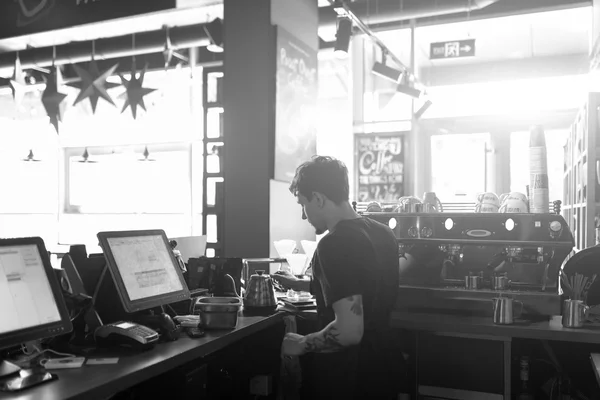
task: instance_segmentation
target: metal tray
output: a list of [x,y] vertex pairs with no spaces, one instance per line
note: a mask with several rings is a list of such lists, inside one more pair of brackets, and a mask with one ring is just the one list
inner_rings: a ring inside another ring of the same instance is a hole
[[241,299],[234,297],[202,297],[197,299],[195,304],[194,309],[195,310],[206,312],[233,312],[237,313],[241,307],[242,303]]

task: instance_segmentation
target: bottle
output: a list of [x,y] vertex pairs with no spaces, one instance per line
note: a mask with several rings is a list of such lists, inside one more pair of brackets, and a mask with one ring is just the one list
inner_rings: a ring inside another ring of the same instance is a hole
[[523,355],[520,359],[520,378],[521,384],[518,392],[517,399],[520,400],[534,400],[535,397],[531,388],[529,380],[529,357]]

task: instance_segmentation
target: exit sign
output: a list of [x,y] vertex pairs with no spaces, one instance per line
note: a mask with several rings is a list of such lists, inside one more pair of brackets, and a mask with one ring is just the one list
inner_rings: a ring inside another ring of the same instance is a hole
[[470,57],[475,55],[475,39],[469,39],[465,40],[451,41],[432,43],[430,45],[430,59],[448,59],[455,58]]

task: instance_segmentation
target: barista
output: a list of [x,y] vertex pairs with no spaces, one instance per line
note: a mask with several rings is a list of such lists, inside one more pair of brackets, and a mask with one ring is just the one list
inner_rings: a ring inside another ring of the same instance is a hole
[[296,290],[309,290],[316,296],[319,331],[305,336],[289,333],[285,336],[282,348],[283,355],[293,356],[305,355],[310,366],[304,372],[303,397],[309,399],[395,399],[400,388],[403,359],[390,326],[390,315],[396,301],[398,289],[398,248],[396,238],[389,227],[373,220],[359,216],[349,203],[348,171],[343,163],[330,157],[316,157],[298,167],[290,189],[302,207],[302,217],[314,226],[318,235],[329,231],[320,241],[312,259],[314,281],[300,280],[288,274],[274,275],[275,279],[283,285]]

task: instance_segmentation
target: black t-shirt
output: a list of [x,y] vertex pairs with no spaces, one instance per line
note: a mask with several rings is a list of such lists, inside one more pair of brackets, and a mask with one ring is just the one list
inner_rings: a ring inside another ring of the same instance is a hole
[[374,392],[375,388],[383,394],[395,390],[391,386],[396,384],[400,377],[398,371],[401,355],[395,351],[397,345],[390,327],[390,314],[396,302],[399,282],[399,258],[397,240],[389,227],[371,219],[361,218],[341,221],[325,236],[320,240],[312,260],[313,280],[310,291],[316,296],[320,330],[334,320],[333,302],[355,295],[362,295],[363,305],[364,333],[360,344],[334,353],[319,353],[311,355],[313,367],[309,375],[315,386],[307,398],[362,398],[367,394],[372,398],[385,398]]
[[362,295],[363,305],[364,331],[369,334],[382,329],[388,329],[390,313],[396,302],[399,282],[399,257],[397,241],[391,228],[369,218],[361,218],[340,221],[334,229],[321,239],[313,256],[312,265],[314,281],[311,289],[316,298],[320,329],[322,329],[334,319],[332,305],[337,301],[353,295]]

